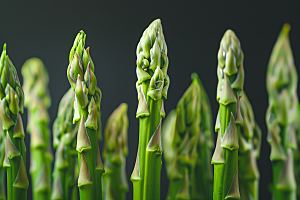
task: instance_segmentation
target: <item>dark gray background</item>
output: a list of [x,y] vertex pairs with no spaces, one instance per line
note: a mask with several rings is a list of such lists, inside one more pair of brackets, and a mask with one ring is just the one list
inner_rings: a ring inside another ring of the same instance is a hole
[[[300,65],[300,3],[295,1],[267,2],[251,1],[244,3],[238,1],[222,2],[196,2],[151,1],[143,3],[137,1],[123,2],[119,1],[102,3],[95,3],[84,1],[13,1],[0,4],[0,45],[7,42],[7,52],[15,66],[22,82],[20,71],[22,65],[26,59],[34,56],[42,59],[49,71],[50,77],[50,90],[52,98],[52,105],[50,109],[51,127],[56,115],[57,109],[60,99],[70,86],[66,76],[66,71],[68,64],[69,52],[76,34],[82,29],[87,33],[86,45],[91,47],[91,53],[95,66],[95,73],[103,95],[101,106],[102,122],[105,126],[109,114],[122,102],[128,103],[129,107],[128,113],[130,123],[128,135],[129,155],[127,161],[127,175],[130,188],[126,199],[132,199],[132,185],[129,179],[134,165],[138,141],[138,121],[135,117],[137,105],[135,64],[136,58],[135,51],[139,40],[145,28],[156,18],[161,18],[165,37],[168,46],[169,68],[168,72],[171,82],[168,98],[165,102],[165,109],[167,113],[176,106],[178,101],[190,83],[190,76],[192,72],[197,72],[205,87],[211,102],[214,119],[218,109],[218,104],[215,99],[217,82],[216,70],[217,62],[217,54],[220,40],[226,30],[230,28],[234,30],[240,40],[244,54],[245,84],[244,88],[252,104],[256,118],[263,132],[261,157],[258,163],[261,175],[260,186],[260,199],[272,199],[266,188],[271,181],[271,165],[269,160],[270,148],[266,141],[265,111],[268,105],[268,99],[265,86],[266,69],[271,51],[283,24],[288,21],[292,26],[290,36],[292,48],[298,72]],[[161,199],[165,198],[168,187],[168,182],[163,165],[161,183]],[[30,136],[26,135],[26,142],[28,145]],[[26,114],[23,117],[25,125],[27,121]],[[27,193],[31,200],[31,188]]]

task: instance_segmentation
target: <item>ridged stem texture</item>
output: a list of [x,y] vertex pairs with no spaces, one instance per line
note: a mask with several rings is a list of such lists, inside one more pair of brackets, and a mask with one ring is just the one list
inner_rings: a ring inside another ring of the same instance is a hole
[[128,190],[128,186],[126,172],[126,158],[128,154],[127,134],[128,128],[128,121],[127,110],[128,106],[126,103],[122,103],[116,108],[108,119],[105,130],[105,145],[103,155],[105,171],[103,175],[103,184],[104,199],[109,200],[126,200],[126,193]]
[[55,160],[53,174],[53,184],[52,189],[51,200],[73,200],[78,199],[78,189],[76,185],[78,177],[78,155],[76,150],[77,136],[77,126],[75,122],[73,125],[73,119],[74,111],[73,107],[75,98],[75,93],[71,87],[64,95],[61,100],[58,109],[58,113],[53,125],[53,145],[56,150]]
[[5,149],[6,137],[4,132],[2,128],[2,122],[0,117],[0,200],[6,200],[5,189],[5,170],[3,164],[3,163],[5,156]]
[[192,76],[192,83],[178,102],[176,111],[166,118],[167,125],[163,124],[162,132],[163,136],[163,148],[165,151],[164,157],[168,168],[167,171],[170,182],[167,200],[184,199],[192,199],[207,200],[212,199],[213,183],[213,178],[212,167],[210,162],[213,145],[213,138],[212,115],[208,98],[206,93],[197,74],[195,72]]
[[51,193],[51,167],[53,158],[50,145],[50,132],[48,127],[50,119],[47,109],[51,106],[51,100],[48,88],[48,84],[49,80],[48,73],[42,61],[37,58],[32,58],[27,60],[22,67],[23,83],[24,94],[26,96],[24,104],[28,111],[28,117],[27,132],[31,134],[31,152],[30,150],[31,158],[30,173],[31,175],[33,200],[49,200]]
[[79,169],[78,185],[80,197],[81,200],[91,199],[100,200],[102,199],[102,174],[104,170],[103,164],[101,158],[98,141],[99,138],[98,133],[101,125],[100,122],[100,104],[102,95],[100,90],[97,86],[97,80],[94,71],[94,65],[89,52],[89,48],[85,49],[84,50],[86,35],[82,30],[76,37],[72,48],[70,52],[69,61],[70,62],[67,70],[67,74],[70,84],[75,92],[73,123],[77,122],[78,129],[76,149],[78,153]]
[[138,80],[137,81],[136,86],[138,94],[138,106],[136,116],[139,120],[140,124],[139,131],[139,146],[135,166],[131,178],[134,190],[133,199],[136,200],[155,200],[160,199],[160,184],[161,162],[162,151],[161,138],[161,120],[165,115],[163,103],[163,98],[167,99],[167,93],[170,82],[170,80],[167,74],[168,65],[167,48],[160,19],[157,19],[151,23],[149,27],[144,32],[137,47],[137,66],[136,71]]
[[240,199],[240,196],[238,180],[238,162],[239,136],[240,128],[243,124],[239,103],[241,95],[240,91],[243,90],[244,79],[243,58],[243,54],[240,43],[234,32],[231,30],[227,30],[222,38],[218,55],[218,62],[217,73],[219,82],[217,88],[217,100],[220,105],[215,127],[215,130],[218,134],[217,141],[214,154],[213,155],[211,163],[214,164],[214,174],[213,197],[214,200],[234,199]]
[[0,117],[2,121],[3,129],[6,135],[5,156],[3,163],[3,165],[6,169],[7,173],[7,200],[27,200],[27,191],[29,183],[26,171],[26,149],[24,139],[25,136],[21,117],[20,113],[23,113],[24,107],[24,93],[19,81],[16,69],[9,58],[6,53],[6,44],[4,44],[3,51],[0,58],[0,83]]
[[272,162],[273,174],[273,200],[296,200],[296,190],[297,186],[294,171],[294,153],[297,149],[297,141],[295,129],[295,124],[298,117],[298,107],[297,86],[298,78],[295,66],[294,64],[292,52],[288,35],[290,28],[289,24],[285,24],[282,29],[272,51],[267,70],[267,80],[266,84],[269,97],[269,106],[266,115],[266,121],[268,129],[268,141],[271,147],[271,153],[270,158]]
[[257,164],[257,160],[260,156],[261,140],[261,131],[258,125],[255,120],[253,110],[251,105],[245,93],[246,92],[241,92],[242,96],[240,99],[240,104],[241,112],[243,119],[243,125],[240,129],[239,142],[239,160],[238,164],[239,172],[239,186],[241,199],[246,200],[259,200],[259,181],[260,175]]

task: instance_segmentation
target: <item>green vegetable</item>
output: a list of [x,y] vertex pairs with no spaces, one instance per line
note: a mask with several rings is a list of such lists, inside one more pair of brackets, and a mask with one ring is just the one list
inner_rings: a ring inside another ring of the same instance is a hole
[[178,102],[176,111],[171,111],[163,125],[163,147],[165,151],[164,157],[166,161],[168,176],[170,180],[170,184],[167,199],[199,199],[207,200],[212,199],[212,167],[210,163],[212,147],[213,147],[213,134],[211,109],[207,95],[197,74],[195,72],[192,76],[192,83]]
[[6,199],[5,194],[5,172],[4,168],[3,163],[5,156],[5,145],[6,141],[5,138],[6,138],[2,128],[2,122],[0,117],[0,200],[4,200]]
[[114,111],[108,119],[105,131],[105,145],[104,149],[103,156],[105,163],[105,172],[103,176],[104,199],[109,200],[126,200],[126,193],[128,190],[128,186],[126,172],[126,158],[128,154],[127,136],[128,124],[127,110],[128,106],[126,103],[121,103],[119,107],[114,110]]
[[290,28],[289,24],[285,24],[277,40],[272,52],[268,66],[267,75],[267,89],[269,97],[269,106],[266,115],[266,121],[268,129],[268,141],[271,146],[271,153],[270,158],[272,162],[273,172],[273,198],[276,200],[296,200],[296,188],[297,188],[294,171],[294,153],[297,148],[297,142],[295,128],[295,124],[298,117],[297,114],[298,107],[297,88],[298,77],[294,63],[288,35]]
[[[294,166],[296,182],[298,186],[300,185],[300,153],[299,149],[300,145],[300,104],[298,104],[297,111],[297,120],[295,120],[295,123],[294,123],[297,136],[297,151],[295,151],[294,162]],[[297,188],[297,199],[300,199],[300,187],[298,187]]]
[[51,164],[53,159],[49,140],[50,136],[50,132],[48,128],[50,119],[47,109],[51,106],[51,100],[48,88],[48,84],[49,80],[48,73],[42,61],[37,58],[32,58],[27,60],[22,67],[22,73],[24,81],[23,87],[25,96],[26,96],[24,104],[28,111],[28,119],[27,132],[31,134],[31,166],[30,170],[32,183],[33,199],[36,200],[47,200],[50,198],[51,190]]
[[3,165],[6,169],[7,173],[7,200],[27,200],[27,190],[29,183],[26,171],[26,149],[24,139],[25,135],[24,131],[21,117],[20,113],[23,113],[24,107],[24,94],[18,78],[17,72],[14,66],[9,58],[6,53],[6,44],[4,44],[3,51],[0,58],[0,81],[0,117],[2,121],[3,129],[6,135],[5,157],[4,160]]
[[239,186],[240,191],[241,199],[250,200],[259,200],[259,180],[260,176],[257,164],[257,160],[260,156],[261,138],[261,131],[258,125],[255,121],[252,107],[245,93],[246,92],[241,92],[242,96],[240,99],[240,104],[241,112],[243,119],[243,125],[240,129],[239,142],[239,160],[238,164],[239,170]]
[[89,52],[89,48],[84,49],[86,34],[82,31],[80,31],[75,39],[73,46],[70,52],[69,61],[70,62],[67,70],[67,74],[70,84],[75,92],[74,110],[73,123],[77,122],[78,129],[76,149],[78,152],[79,167],[78,188],[79,186],[80,199],[91,199],[102,200],[102,186],[101,179],[104,169],[100,154],[98,139],[98,134],[101,124],[99,123],[100,119],[100,110],[101,92],[97,85],[97,81],[94,72],[94,65]]
[[54,122],[53,127],[53,145],[56,150],[55,162],[54,166],[53,177],[53,187],[51,196],[51,200],[73,200],[77,199],[77,189],[76,185],[78,177],[78,157],[76,149],[77,139],[77,128],[76,124],[73,124],[73,119],[74,111],[73,107],[75,98],[74,92],[71,87],[64,95],[61,100],[59,105],[57,117]]
[[161,142],[161,125],[162,117],[165,117],[163,102],[163,98],[167,99],[167,92],[170,84],[170,80],[167,74],[168,65],[167,48],[162,29],[161,21],[158,19],[151,23],[149,27],[144,32],[137,47],[137,66],[136,71],[138,79],[136,85],[139,101],[136,116],[139,120],[140,124],[139,135],[139,149],[137,154],[136,163],[131,178],[134,190],[133,199],[136,200],[155,200],[160,199],[160,184],[161,162],[162,149]]
[[243,121],[239,104],[239,100],[242,94],[239,92],[243,90],[244,79],[243,58],[243,53],[241,49],[240,43],[234,32],[230,30],[227,30],[222,38],[218,55],[218,61],[217,74],[218,76],[217,99],[220,105],[215,127],[215,131],[218,132],[218,136],[215,151],[212,158],[212,164],[214,164],[214,175],[213,198],[214,200],[235,199],[240,199],[238,179],[238,160],[239,138],[240,127],[243,125]]

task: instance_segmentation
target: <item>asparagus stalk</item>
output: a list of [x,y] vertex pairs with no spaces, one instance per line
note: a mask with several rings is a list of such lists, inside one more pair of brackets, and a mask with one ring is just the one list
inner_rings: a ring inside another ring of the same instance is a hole
[[100,116],[99,109],[100,111],[101,92],[97,85],[97,81],[94,72],[94,65],[90,57],[89,48],[84,49],[86,34],[82,31],[80,31],[75,39],[73,46],[70,52],[69,61],[70,63],[67,70],[67,74],[70,84],[75,92],[74,110],[73,122],[77,122],[78,129],[76,149],[78,152],[78,157],[80,169],[79,170],[78,184],[80,196],[80,199],[91,199],[102,200],[102,188],[101,177],[104,170],[100,154],[98,142],[98,129],[101,127],[99,122]]
[[6,142],[5,137],[6,139],[5,134],[2,128],[2,122],[0,117],[0,200],[6,200],[5,191],[5,172],[4,168],[3,163],[5,156],[5,144]]
[[163,104],[163,98],[167,99],[167,93],[170,82],[167,72],[168,65],[167,48],[163,33],[162,26],[159,18],[151,23],[149,27],[144,32],[137,47],[137,66],[136,71],[138,80],[136,84],[139,102],[136,115],[140,122],[139,137],[139,149],[137,155],[135,167],[131,176],[131,180],[133,183],[134,191],[133,198],[136,200],[153,200],[160,199],[160,184],[161,162],[162,149],[161,144],[161,121],[165,114]]
[[297,95],[297,87],[298,77],[294,63],[288,35],[290,28],[289,24],[285,24],[277,40],[272,52],[268,66],[267,75],[267,80],[266,84],[269,97],[269,106],[266,115],[266,121],[268,129],[268,141],[271,146],[271,153],[270,158],[272,162],[273,174],[273,198],[276,200],[296,200],[296,189],[297,187],[294,172],[294,151],[297,149],[295,127],[294,126],[297,115],[298,100]]
[[259,181],[260,175],[257,164],[257,160],[260,156],[261,138],[261,131],[258,125],[255,121],[252,107],[245,93],[246,92],[241,92],[242,96],[240,99],[240,104],[241,112],[243,119],[243,125],[240,129],[239,142],[239,160],[238,164],[239,168],[239,187],[240,191],[241,199],[246,200],[259,200]]
[[164,155],[168,168],[168,176],[170,180],[170,184],[167,199],[173,200],[176,199],[203,199],[207,200],[212,199],[212,168],[210,163],[213,140],[212,127],[212,117],[210,105],[205,91],[197,74],[195,72],[192,76],[192,83],[178,102],[176,111],[170,113],[166,120],[167,124],[163,126],[163,146],[166,152]]
[[227,30],[222,38],[218,55],[218,64],[217,71],[219,83],[217,89],[217,101],[220,103],[218,116],[216,122],[215,131],[218,132],[218,137],[215,150],[212,159],[212,164],[214,164],[214,175],[213,198],[214,200],[235,199],[240,199],[238,179],[238,162],[239,136],[240,128],[243,122],[239,105],[239,100],[242,94],[239,92],[243,90],[244,77],[243,60],[243,53],[241,49],[240,43],[234,32],[230,30]]
[[[297,151],[295,151],[294,162],[294,163],[295,169],[294,167],[295,173],[296,182],[297,186],[299,186],[300,184],[300,153],[299,149],[300,145],[300,104],[298,104],[297,111],[297,119],[294,124],[295,124],[295,128],[297,135]],[[297,188],[297,199],[300,199],[300,187],[298,187]]]
[[3,129],[6,135],[5,156],[4,160],[3,165],[6,169],[7,173],[7,200],[27,200],[27,190],[29,183],[27,176],[26,169],[26,149],[24,139],[25,135],[24,133],[22,121],[20,113],[23,113],[24,107],[24,94],[18,78],[17,72],[14,66],[9,58],[6,53],[6,44],[4,44],[3,51],[0,58],[0,78],[1,82],[0,87],[0,117],[2,121]]
[[23,86],[25,96],[26,96],[24,104],[28,111],[28,119],[27,132],[31,134],[31,166],[30,170],[32,183],[32,192],[34,200],[46,200],[50,199],[51,189],[51,173],[52,153],[50,149],[50,144],[49,140],[50,136],[50,132],[48,128],[49,122],[49,115],[47,111],[51,104],[51,100],[48,88],[47,88],[49,80],[48,73],[42,61],[37,58],[32,58],[27,60],[22,67],[22,73],[24,81]]
[[126,103],[122,103],[114,111],[108,119],[105,130],[105,145],[103,155],[105,169],[105,173],[103,175],[103,184],[104,199],[109,200],[126,200],[126,193],[128,190],[128,186],[126,172],[126,158],[128,154],[127,136],[128,124],[127,110],[128,106]]
[[78,158],[76,149],[77,137],[77,128],[76,124],[73,124],[73,117],[74,111],[73,106],[75,98],[74,92],[71,87],[65,94],[61,100],[59,105],[57,117],[54,122],[53,127],[53,145],[56,150],[56,158],[54,166],[53,177],[53,187],[51,196],[51,200],[73,200],[77,199],[77,189],[76,184],[78,177]]

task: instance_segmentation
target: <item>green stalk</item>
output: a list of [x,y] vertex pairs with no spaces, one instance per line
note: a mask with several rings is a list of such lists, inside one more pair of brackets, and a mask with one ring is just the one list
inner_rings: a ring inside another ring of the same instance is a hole
[[176,112],[171,111],[163,126],[163,146],[166,152],[164,155],[167,166],[167,171],[170,182],[169,190],[167,198],[171,200],[176,199],[203,199],[207,200],[212,199],[212,168],[210,162],[213,141],[212,134],[212,116],[209,101],[203,86],[197,74],[195,72],[192,76],[192,83],[178,102]]
[[261,131],[259,127],[255,121],[252,107],[245,93],[241,91],[242,95],[240,100],[240,104],[241,112],[243,119],[243,125],[240,130],[239,143],[239,160],[238,164],[239,168],[239,186],[240,191],[241,199],[250,200],[259,200],[259,181],[260,175],[258,170],[257,161],[260,155],[261,137]]
[[240,126],[244,123],[240,111],[239,100],[242,94],[239,92],[243,90],[244,79],[243,58],[243,53],[240,46],[240,42],[233,31],[227,30],[222,38],[218,55],[218,65],[217,72],[219,81],[217,91],[217,100],[220,104],[218,116],[216,122],[215,131],[218,132],[218,137],[214,154],[213,155],[211,163],[214,164],[214,175],[213,198],[214,200],[235,199],[240,199],[238,179],[238,154],[239,144],[238,140],[239,138]]
[[126,103],[121,103],[119,107],[114,110],[114,111],[108,119],[105,131],[105,145],[103,155],[105,162],[105,172],[103,176],[104,199],[109,200],[126,200],[126,193],[128,190],[128,186],[126,172],[126,158],[128,154],[127,136],[128,124],[127,110],[128,106]]
[[134,200],[153,200],[160,199],[160,184],[161,162],[162,149],[161,144],[161,120],[165,115],[162,97],[167,98],[167,93],[170,81],[167,72],[168,65],[167,48],[164,37],[160,19],[158,19],[151,23],[149,27],[145,30],[141,39],[137,47],[137,66],[136,71],[138,79],[136,86],[138,94],[139,105],[138,106],[136,116],[140,120],[139,139],[139,148],[135,166],[131,178],[134,189]]
[[102,188],[101,177],[104,170],[100,154],[98,142],[98,134],[101,124],[99,123],[100,115],[100,110],[101,92],[97,85],[97,81],[94,72],[94,66],[89,53],[89,48],[84,49],[86,34],[82,31],[80,31],[75,39],[73,46],[70,52],[69,61],[70,63],[67,70],[68,79],[75,93],[74,110],[73,122],[77,122],[78,131],[76,149],[78,153],[79,169],[78,185],[79,189],[80,199],[91,199],[102,200]]
[[294,171],[294,153],[297,149],[297,142],[295,130],[295,124],[298,117],[298,106],[297,87],[298,77],[294,63],[288,35],[290,28],[289,24],[285,24],[277,40],[272,52],[268,66],[267,75],[267,89],[269,97],[269,107],[266,114],[266,121],[268,129],[268,141],[271,146],[271,153],[270,158],[272,162],[273,172],[273,198],[276,200],[296,200],[296,188],[297,188]]
[[[300,184],[300,153],[299,148],[298,151],[295,151],[294,158],[294,168],[295,172],[296,184],[299,186]],[[297,109],[297,120],[295,120],[295,123],[294,123],[297,136],[297,147],[298,149],[300,146],[300,104],[298,104]],[[300,187],[298,187],[297,188],[297,199],[300,199]]]
[[76,149],[77,137],[77,128],[76,124],[73,124],[73,117],[74,111],[73,107],[75,96],[71,87],[65,94],[62,98],[59,105],[57,117],[54,122],[53,127],[53,144],[56,151],[55,162],[53,174],[53,188],[51,196],[51,200],[70,200],[77,199],[77,189],[76,184],[78,177],[78,158]]
[[2,128],[2,122],[0,117],[0,200],[6,200],[5,191],[5,170],[3,164],[3,163],[5,156],[5,146],[6,140],[5,134]]
[[22,67],[22,73],[24,81],[23,87],[25,96],[26,96],[24,104],[28,111],[28,119],[27,132],[31,134],[31,166],[30,170],[32,183],[33,200],[46,200],[50,199],[51,189],[51,175],[52,153],[50,149],[50,141],[49,143],[50,133],[48,127],[50,119],[47,110],[51,104],[51,100],[48,88],[47,88],[49,80],[48,73],[42,61],[37,58],[32,58],[27,60]]
[[9,58],[6,54],[6,44],[4,44],[3,51],[0,58],[0,78],[1,82],[0,87],[0,117],[2,121],[3,129],[6,135],[5,156],[3,164],[7,171],[7,200],[27,200],[27,190],[29,183],[27,176],[26,169],[26,149],[24,139],[25,135],[24,133],[22,121],[20,113],[23,113],[24,107],[23,108],[24,100],[24,94],[18,78],[16,70]]

